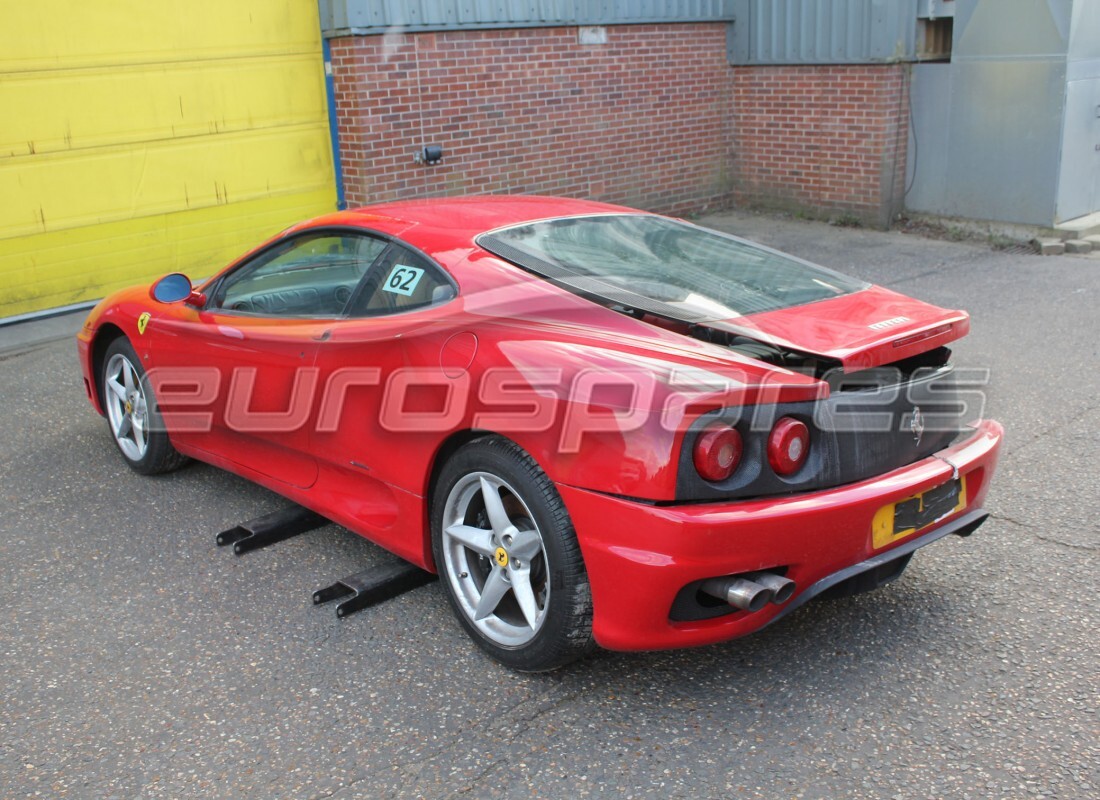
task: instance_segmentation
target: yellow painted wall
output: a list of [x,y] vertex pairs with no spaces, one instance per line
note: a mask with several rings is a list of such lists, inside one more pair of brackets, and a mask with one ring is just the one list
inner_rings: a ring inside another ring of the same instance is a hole
[[4,3],[0,33],[0,318],[98,298],[117,288],[175,270],[205,277],[256,243],[301,218],[334,210],[336,200],[316,0],[115,0],[97,3],[38,0],[31,3]]

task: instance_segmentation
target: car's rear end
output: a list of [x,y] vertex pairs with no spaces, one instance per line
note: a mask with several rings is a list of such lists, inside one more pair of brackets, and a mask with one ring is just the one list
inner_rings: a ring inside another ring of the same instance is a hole
[[[562,479],[558,488],[575,525],[591,581],[595,611],[593,632],[601,645],[616,649],[644,649],[709,643],[754,632],[816,596],[866,590],[898,577],[915,550],[949,534],[970,535],[986,519],[982,506],[1004,434],[998,423],[979,420],[981,387],[973,374],[959,375],[948,347],[970,330],[966,313],[940,308],[738,239],[658,216],[613,214],[527,223],[482,235],[477,243],[498,256],[557,285],[657,329],[710,345],[715,355],[733,353],[770,368],[754,388],[752,402],[693,402],[679,421],[673,454],[676,485],[627,494]],[[814,380],[819,391],[783,401],[794,375]]]
[[984,521],[983,503],[998,457],[1003,431],[997,422],[979,421],[959,429],[959,396],[951,388],[951,369],[942,368],[893,385],[835,394],[818,401],[718,409],[695,417],[681,438],[675,501],[646,501],[561,485],[559,489],[576,526],[591,579],[595,611],[594,632],[601,645],[615,649],[644,649],[710,643],[754,632],[820,594],[865,591],[897,578],[915,550],[950,534],[969,535]]

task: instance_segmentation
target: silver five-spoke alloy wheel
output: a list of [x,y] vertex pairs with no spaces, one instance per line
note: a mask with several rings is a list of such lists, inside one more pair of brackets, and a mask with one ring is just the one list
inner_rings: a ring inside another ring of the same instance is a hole
[[501,647],[510,648],[522,647],[536,637],[545,619],[549,601],[550,583],[547,572],[547,559],[542,536],[527,505],[517,491],[503,479],[488,472],[472,472],[462,477],[450,491],[444,506],[442,536],[445,580],[449,581],[461,610],[484,636]]
[[123,353],[114,353],[108,362],[105,372],[105,384],[106,392],[105,403],[111,430],[118,445],[126,457],[132,461],[140,461],[146,454],[149,444],[149,410],[142,380],[134,366]]

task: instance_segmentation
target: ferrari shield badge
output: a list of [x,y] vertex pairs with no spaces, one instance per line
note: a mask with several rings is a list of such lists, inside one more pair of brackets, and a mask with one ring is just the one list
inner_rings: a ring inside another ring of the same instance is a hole
[[925,424],[919,406],[914,406],[910,422],[910,430],[914,437],[914,441],[919,444],[925,428]]
[[137,319],[138,334],[143,335],[151,316],[150,312],[143,312]]

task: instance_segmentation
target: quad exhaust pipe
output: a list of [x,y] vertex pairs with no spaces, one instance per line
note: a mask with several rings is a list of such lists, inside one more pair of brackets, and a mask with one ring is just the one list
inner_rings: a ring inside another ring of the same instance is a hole
[[790,599],[796,588],[795,582],[776,573],[761,571],[726,577],[709,579],[702,584],[701,591],[724,601],[741,610],[752,612],[759,611],[770,602],[779,605]]

